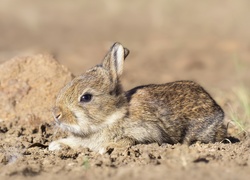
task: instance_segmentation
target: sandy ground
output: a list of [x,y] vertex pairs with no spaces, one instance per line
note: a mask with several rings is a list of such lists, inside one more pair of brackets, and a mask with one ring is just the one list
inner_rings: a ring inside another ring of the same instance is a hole
[[[28,0],[1,0],[0,5],[0,145],[0,179],[7,179],[53,179],[57,178],[64,179],[167,179],[250,179],[250,142],[249,138],[250,122],[249,106],[241,104],[248,98],[243,92],[249,92],[250,86],[250,31],[250,4],[248,0],[206,1],[193,0],[188,2],[184,0],[170,1],[117,1],[113,0],[92,2],[78,0],[73,3],[65,0],[49,2],[45,1],[32,2]],[[117,40],[130,49],[131,53],[126,61],[124,73],[122,81],[126,90],[138,85],[153,83],[163,83],[183,79],[193,80],[201,84],[223,108],[226,114],[225,121],[229,123],[229,133],[240,140],[239,142],[229,143],[201,144],[195,144],[188,147],[180,144],[172,145],[165,144],[160,147],[156,144],[138,145],[110,154],[100,155],[86,149],[74,150],[66,148],[58,152],[49,152],[47,148],[49,142],[67,135],[54,127],[51,110],[58,92],[66,83],[72,79],[73,74],[77,75],[100,62],[106,51]],[[234,122],[232,117],[237,117],[240,122]]]

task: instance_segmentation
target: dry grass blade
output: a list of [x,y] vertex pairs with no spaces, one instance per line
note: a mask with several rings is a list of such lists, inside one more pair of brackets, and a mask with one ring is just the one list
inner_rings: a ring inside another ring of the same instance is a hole
[[230,115],[233,122],[238,128],[240,131],[241,132],[246,132],[250,125],[250,95],[249,91],[246,87],[242,86],[239,87],[233,91],[236,97],[236,99],[238,104],[233,108],[234,107],[229,107],[231,108],[231,112]]

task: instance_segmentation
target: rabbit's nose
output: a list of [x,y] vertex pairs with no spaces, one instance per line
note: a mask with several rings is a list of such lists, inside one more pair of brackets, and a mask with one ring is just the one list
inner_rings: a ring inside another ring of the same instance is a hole
[[54,107],[53,110],[53,114],[55,118],[59,120],[62,116],[62,113],[60,108],[58,107]]

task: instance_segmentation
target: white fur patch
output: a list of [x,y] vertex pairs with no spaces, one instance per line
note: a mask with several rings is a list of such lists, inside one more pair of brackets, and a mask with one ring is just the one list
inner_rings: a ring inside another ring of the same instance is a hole
[[124,57],[124,49],[122,45],[120,45],[116,48],[118,49],[115,49],[117,56],[116,63],[117,61],[117,74],[120,75],[121,75],[123,71]]
[[95,134],[89,138],[83,138],[71,136],[67,138],[60,139],[56,141],[51,142],[48,149],[51,151],[56,151],[61,149],[63,145],[66,146],[68,146],[73,149],[76,149],[81,147],[88,148],[96,152],[100,152],[98,153],[103,154],[106,152],[105,142],[105,138],[99,134]]
[[73,125],[73,127],[76,129],[76,133],[78,130],[78,134],[89,134],[87,133],[91,132],[91,127],[90,129],[91,123],[90,121],[89,123],[89,118],[81,111],[75,112],[73,111],[77,119],[77,123],[78,123],[77,125]]
[[93,124],[92,123],[86,116],[83,112],[75,112],[75,115],[77,119],[77,124],[68,124],[62,123],[58,126],[63,130],[71,132],[75,134],[81,134],[81,135],[94,133],[99,131],[104,128],[113,124],[118,121],[118,120],[123,118],[124,114],[122,111],[118,111],[112,114],[107,117],[106,118],[103,123],[97,125]]
[[116,122],[120,119],[122,119],[124,115],[125,114],[121,111],[118,111],[114,113],[107,117],[104,123],[107,125],[111,125]]
[[63,130],[71,132],[77,134],[83,134],[83,131],[79,125],[75,125],[69,124],[71,125],[67,124],[60,124],[60,128],[64,129]]
[[48,149],[50,151],[56,151],[61,149],[61,143],[58,142],[58,141],[54,141],[50,143]]

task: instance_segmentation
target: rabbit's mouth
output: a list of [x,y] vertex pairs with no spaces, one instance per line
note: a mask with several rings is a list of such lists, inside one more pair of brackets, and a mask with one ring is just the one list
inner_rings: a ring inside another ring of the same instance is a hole
[[91,126],[89,122],[89,119],[83,116],[83,114],[75,114],[74,112],[74,118],[70,120],[69,119],[65,119],[62,117],[58,118],[53,112],[53,116],[55,124],[58,127],[62,130],[68,132],[70,132],[75,135],[80,136],[86,136],[92,133],[92,129],[90,128]]
[[73,133],[75,135],[86,136],[86,135],[79,125],[75,124],[70,124],[63,122],[57,118],[54,117],[55,126],[62,130],[62,131],[69,132]]
[[53,113],[52,112],[54,120],[56,126],[63,130],[63,131],[74,132],[76,128],[77,127],[72,127],[72,125],[62,122],[59,118],[61,118],[57,116]]

